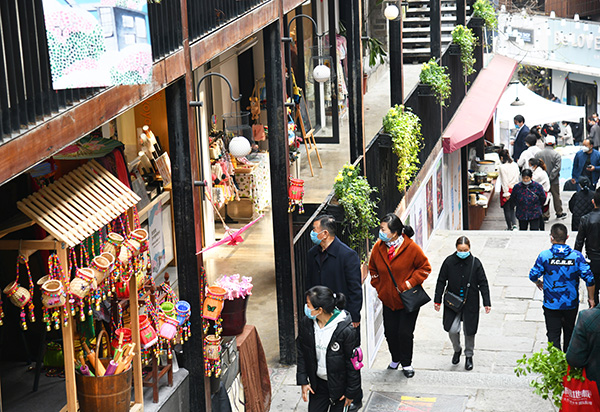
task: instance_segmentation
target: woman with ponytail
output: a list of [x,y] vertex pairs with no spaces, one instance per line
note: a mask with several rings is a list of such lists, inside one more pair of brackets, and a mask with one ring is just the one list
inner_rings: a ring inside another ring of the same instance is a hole
[[[407,312],[398,293],[403,292],[423,283],[431,271],[431,265],[420,247],[410,239],[414,234],[414,230],[409,226],[405,226],[395,214],[389,213],[382,220],[380,224],[379,239],[374,245],[369,262],[369,270],[371,277],[371,284],[377,290],[378,296],[383,304],[383,318],[385,335],[392,359],[387,369],[397,369],[401,365],[405,376],[410,379],[415,373],[412,364],[414,331],[419,311]],[[394,286],[394,280],[397,285],[399,290]]]
[[348,406],[361,394],[361,388],[360,367],[354,366],[352,359],[359,342],[357,329],[352,326],[352,320],[350,314],[343,309],[346,302],[345,296],[340,293],[335,293],[329,288],[322,286],[314,286],[306,292],[306,302],[304,308],[305,316],[300,322],[297,343],[297,384],[302,386],[302,397],[305,402],[309,401],[308,412],[341,412]]

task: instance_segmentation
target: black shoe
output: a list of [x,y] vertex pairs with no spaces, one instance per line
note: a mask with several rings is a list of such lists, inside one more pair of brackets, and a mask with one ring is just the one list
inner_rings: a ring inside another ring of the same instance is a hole
[[559,219],[561,219],[566,218],[567,214],[565,213],[560,213],[562,214],[558,214],[556,217]]
[[414,368],[409,370],[403,369],[403,374],[404,374],[406,378],[412,378],[415,374]]
[[473,361],[472,357],[466,357],[465,365],[465,369],[468,370],[472,370],[473,368]]
[[543,220],[544,221],[546,221],[544,222],[549,221],[549,217],[545,217],[544,215]]
[[457,352],[455,352],[452,358],[452,363],[453,365],[457,365],[459,363],[461,354],[461,351]]
[[355,402],[351,403],[347,410],[347,412],[355,412],[362,408],[362,402],[354,403]]

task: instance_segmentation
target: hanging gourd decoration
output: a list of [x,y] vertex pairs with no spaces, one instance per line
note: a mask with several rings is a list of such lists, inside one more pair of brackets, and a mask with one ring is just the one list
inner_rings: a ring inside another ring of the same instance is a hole
[[99,311],[100,309],[100,303],[105,300],[106,300],[107,296],[105,285],[105,280],[110,274],[109,270],[111,263],[107,257],[111,257],[111,255],[107,253],[106,256],[99,255],[93,258],[90,267],[94,275],[95,280],[97,287],[94,291],[93,295],[91,299],[95,304],[96,310]]
[[[16,280],[8,285],[4,290],[4,292],[9,298],[14,305],[21,309],[21,326],[23,330],[27,330],[27,326],[25,308],[27,306],[29,317],[31,323],[35,322],[34,305],[32,301],[33,291],[33,283],[27,258],[22,255],[18,256],[16,268]],[[20,264],[24,264],[27,270],[29,281],[29,290],[19,285],[19,270]]]
[[209,378],[214,372],[214,376],[218,378],[221,373],[221,342],[222,338],[217,335],[207,335],[204,340],[204,348],[203,348],[205,364],[205,375]]
[[294,211],[297,204],[299,214],[304,213],[303,203],[304,187],[304,180],[290,177],[289,194],[288,192],[289,202],[288,214]]
[[210,326],[209,320],[215,321],[214,327],[215,331],[215,335],[219,336],[222,331],[222,327],[221,324],[222,320],[220,316],[223,308],[226,290],[217,286],[209,286],[206,297],[204,301],[202,317],[203,317],[203,329],[205,334],[207,334]]
[[251,152],[251,146],[249,141],[245,137],[239,136],[235,136],[230,140],[229,147],[229,151],[231,155],[237,158],[243,157],[247,155]]
[[64,286],[61,280],[62,274],[62,268],[57,253],[52,253],[48,259],[48,275],[40,279],[37,283],[39,284],[43,280],[41,284],[43,311],[43,317],[47,331],[50,331],[53,323],[55,329],[59,330],[61,321],[60,316],[62,310],[63,315],[64,327],[68,326],[68,314],[66,306],[67,298],[67,294]]
[[[85,309],[84,309],[86,298],[91,291],[95,289],[95,278],[92,269],[88,268],[78,268],[75,276],[70,285],[70,292],[76,303],[79,309],[81,322],[85,321]],[[87,314],[91,316],[91,305]]]

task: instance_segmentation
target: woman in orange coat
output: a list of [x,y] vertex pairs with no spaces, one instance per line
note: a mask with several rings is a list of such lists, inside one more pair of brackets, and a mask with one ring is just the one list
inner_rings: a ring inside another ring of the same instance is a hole
[[[388,369],[397,369],[401,364],[405,377],[410,378],[414,376],[414,370],[412,365],[414,330],[419,311],[408,312],[404,307],[399,293],[423,283],[431,271],[431,266],[423,251],[415,242],[410,239],[414,234],[414,230],[409,226],[405,226],[395,214],[390,213],[383,218],[380,224],[379,239],[374,246],[369,262],[369,268],[372,286],[377,290],[379,299],[383,302],[383,318],[385,335],[393,361],[389,364]],[[394,285],[391,276],[395,279],[399,292]]]

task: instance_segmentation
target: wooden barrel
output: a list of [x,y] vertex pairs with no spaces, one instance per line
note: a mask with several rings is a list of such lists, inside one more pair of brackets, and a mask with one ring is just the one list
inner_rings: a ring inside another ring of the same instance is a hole
[[[80,412],[129,412],[130,408],[132,380],[132,366],[128,370],[116,375],[99,377],[85,376],[76,372],[77,395],[80,409]],[[100,359],[106,368],[110,359]]]

